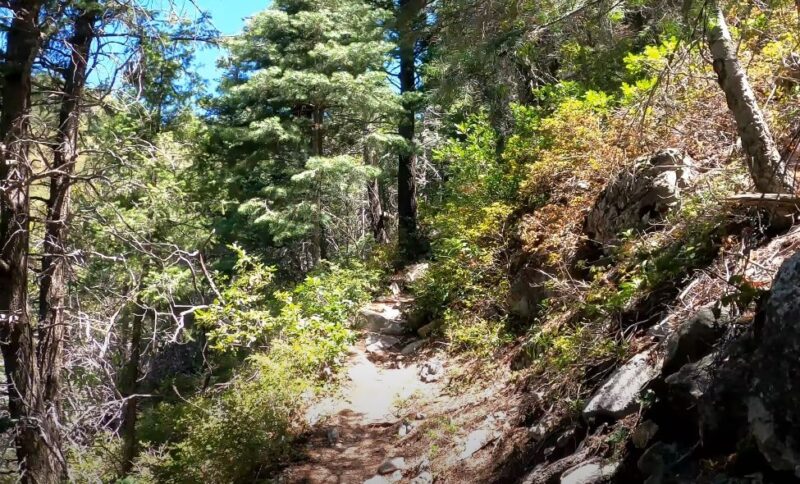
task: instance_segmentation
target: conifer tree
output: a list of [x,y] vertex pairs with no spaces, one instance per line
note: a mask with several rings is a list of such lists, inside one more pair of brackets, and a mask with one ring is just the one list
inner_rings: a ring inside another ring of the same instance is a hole
[[213,106],[215,126],[210,154],[219,175],[225,172],[221,196],[228,200],[219,211],[234,209],[234,219],[221,232],[275,258],[289,256],[302,271],[358,242],[354,235],[365,230],[352,226],[366,209],[366,185],[376,170],[364,164],[362,153],[367,134],[381,129],[397,111],[396,95],[390,89],[384,68],[391,46],[385,39],[386,12],[358,0],[278,0],[268,9],[251,19],[242,34],[229,42],[228,73],[221,86],[222,95]]

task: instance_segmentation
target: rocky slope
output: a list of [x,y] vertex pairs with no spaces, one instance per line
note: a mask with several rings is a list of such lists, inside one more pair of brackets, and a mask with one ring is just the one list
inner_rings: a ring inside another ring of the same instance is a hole
[[[402,289],[425,268],[415,267],[393,287],[395,293],[362,310],[364,338],[353,350],[342,394],[317,404],[308,413],[313,429],[304,448],[305,460],[285,472],[281,482],[402,482],[567,484],[614,483],[723,483],[800,482],[800,335],[800,226],[777,232],[764,221],[786,221],[774,213],[731,208],[713,242],[716,251],[674,280],[665,280],[602,325],[605,337],[624,341],[625,355],[582,371],[530,371],[530,352],[523,339],[488,363],[454,357],[443,342],[430,339],[431,325],[418,328],[413,298]],[[611,179],[586,214],[583,229],[586,245],[573,251],[578,256],[612,262],[625,242],[618,235],[632,230],[656,235],[670,225],[664,222],[706,178],[685,153],[672,149],[641,159]],[[579,320],[574,311],[561,315],[535,313],[542,300],[553,295],[552,286],[534,264],[513,274],[510,307],[523,319],[538,316],[536,325],[556,325]],[[572,268],[576,286],[587,271]],[[576,395],[565,399],[564,388]]]

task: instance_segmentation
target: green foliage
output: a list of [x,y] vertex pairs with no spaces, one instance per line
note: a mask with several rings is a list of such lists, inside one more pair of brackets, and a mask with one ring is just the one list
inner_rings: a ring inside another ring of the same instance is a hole
[[224,242],[237,243],[275,264],[281,261],[280,270],[296,277],[325,257],[347,256],[363,254],[365,234],[361,212],[366,202],[366,183],[381,172],[361,157],[367,147],[379,152],[377,159],[400,148],[392,122],[401,109],[397,95],[391,90],[384,67],[393,46],[386,41],[385,26],[389,13],[360,0],[317,0],[313,1],[279,0],[249,20],[242,34],[226,41],[228,56],[223,64],[229,72],[221,84],[221,95],[211,101],[211,136],[200,167],[207,193],[218,199],[212,213]]
[[456,349],[473,351],[481,355],[486,355],[505,342],[505,317],[494,310],[502,304],[508,285],[497,262],[505,240],[504,229],[517,195],[519,180],[512,167],[498,158],[496,147],[496,133],[491,129],[486,113],[471,116],[457,127],[457,136],[451,139],[435,152],[436,159],[446,173],[448,181],[441,191],[439,201],[423,207],[423,222],[434,229],[436,234],[432,241],[433,261],[429,270],[413,287],[418,308],[430,319],[443,319],[445,336],[453,342]]
[[274,286],[273,271],[238,248],[233,248],[239,255],[235,273],[220,298],[198,316],[198,322],[208,329],[209,339],[217,351],[225,352],[244,347],[258,347],[261,351],[252,353],[245,368],[219,393],[196,397],[186,403],[161,404],[147,420],[172,423],[160,429],[151,426],[150,435],[158,435],[172,442],[160,458],[149,456],[139,464],[161,482],[248,482],[266,474],[291,456],[293,440],[297,434],[304,405],[325,384],[325,375],[340,364],[353,338],[349,323],[358,309],[369,300],[378,280],[378,274],[359,265],[321,267],[302,282],[289,290],[279,290]]

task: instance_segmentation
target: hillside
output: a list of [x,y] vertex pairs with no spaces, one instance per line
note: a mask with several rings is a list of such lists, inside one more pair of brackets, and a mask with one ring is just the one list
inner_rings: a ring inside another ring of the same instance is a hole
[[[243,0],[230,8],[205,0],[15,0],[2,3],[0,77],[0,349],[3,363],[0,481],[31,483],[537,483],[786,483],[800,481],[800,305],[800,235],[796,173],[800,135],[800,7],[790,1],[532,0]],[[214,79],[199,65],[219,51]]]

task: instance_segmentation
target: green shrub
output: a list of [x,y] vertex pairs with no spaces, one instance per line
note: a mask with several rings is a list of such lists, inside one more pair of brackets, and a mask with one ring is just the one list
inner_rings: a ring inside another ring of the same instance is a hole
[[[245,347],[255,349],[237,376],[220,390],[196,397],[179,404],[161,404],[154,411],[153,421],[171,422],[172,434],[166,437],[169,443],[164,453],[145,453],[139,463],[140,475],[153,475],[158,482],[189,483],[199,482],[214,483],[249,482],[264,477],[291,456],[293,439],[302,427],[301,418],[305,403],[326,384],[326,376],[340,364],[354,336],[349,324],[358,309],[369,300],[379,278],[377,272],[356,264],[345,266],[326,264],[289,291],[272,288],[271,270],[239,251],[236,273],[218,300],[199,316],[198,320],[209,332],[209,339],[216,350],[223,353]],[[149,433],[164,438],[169,432],[163,428],[150,428]]]

